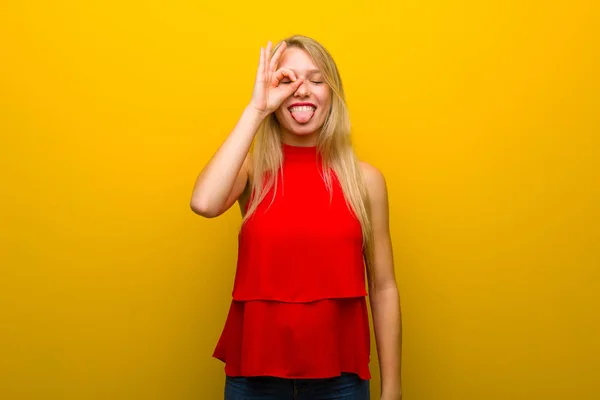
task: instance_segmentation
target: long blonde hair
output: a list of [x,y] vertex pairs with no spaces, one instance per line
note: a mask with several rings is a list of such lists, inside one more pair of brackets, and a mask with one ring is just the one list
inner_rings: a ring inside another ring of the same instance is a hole
[[[323,179],[331,194],[333,172],[339,182],[347,204],[360,222],[363,239],[363,254],[370,283],[373,287],[373,269],[374,247],[368,194],[363,178],[359,162],[353,150],[350,135],[350,121],[341,78],[335,62],[327,50],[314,39],[301,35],[294,35],[285,39],[287,46],[304,50],[312,59],[320,70],[332,93],[331,107],[317,139],[317,148],[321,156],[324,171]],[[244,223],[252,214],[271,188],[277,189],[277,176],[283,161],[281,129],[274,113],[271,113],[260,126],[253,144],[252,155],[253,179],[251,185],[249,204],[243,220]],[[273,54],[281,44],[281,42],[272,49]]]

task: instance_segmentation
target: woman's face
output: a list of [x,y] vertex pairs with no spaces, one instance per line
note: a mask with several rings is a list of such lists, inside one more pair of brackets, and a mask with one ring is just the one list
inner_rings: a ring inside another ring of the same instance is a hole
[[[295,92],[288,98],[283,103],[274,113],[281,126],[284,141],[293,142],[297,141],[298,136],[309,136],[314,134],[314,142],[326,119],[331,105],[331,91],[321,73],[308,54],[303,50],[293,47],[289,47],[284,51],[277,68],[286,68],[294,71],[296,78],[304,78],[303,82]],[[289,84],[291,80],[285,77],[279,84]]]

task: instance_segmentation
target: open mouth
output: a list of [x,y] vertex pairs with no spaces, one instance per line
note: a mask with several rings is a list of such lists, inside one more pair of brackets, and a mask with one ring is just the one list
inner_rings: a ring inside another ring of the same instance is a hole
[[295,121],[299,123],[304,124],[310,121],[315,114],[316,106],[312,105],[296,105],[298,106],[293,106],[288,109],[292,117]]

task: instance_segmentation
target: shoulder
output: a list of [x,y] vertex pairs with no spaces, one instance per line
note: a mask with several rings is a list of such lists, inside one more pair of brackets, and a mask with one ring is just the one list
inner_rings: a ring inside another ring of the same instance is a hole
[[362,173],[365,185],[370,198],[375,201],[379,201],[387,199],[387,185],[385,177],[383,173],[378,168],[371,164],[365,161],[359,161],[360,168]]

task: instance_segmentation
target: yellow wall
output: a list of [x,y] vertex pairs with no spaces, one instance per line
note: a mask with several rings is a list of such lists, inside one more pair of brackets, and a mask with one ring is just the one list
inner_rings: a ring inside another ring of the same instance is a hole
[[204,220],[191,212],[188,203],[195,176],[233,126],[250,96],[260,45],[296,32],[313,36],[330,48],[344,76],[358,153],[384,171],[389,184],[393,238],[404,313],[404,387],[406,400],[590,400],[600,398],[600,332],[599,92],[600,6],[596,0],[546,1],[373,2],[303,2],[105,1],[7,1],[0,4],[0,114],[2,190],[0,245],[0,395],[1,399],[128,400],[217,399],[222,397],[223,369],[211,355],[226,315],[235,265],[237,208],[217,220]]

